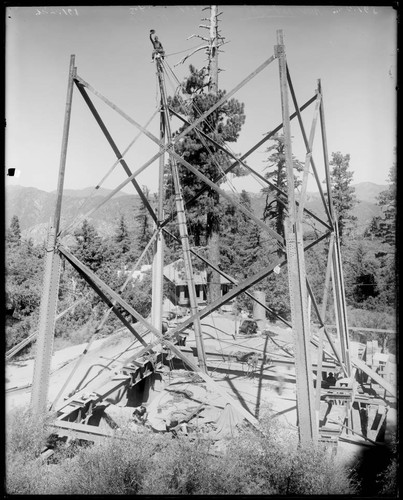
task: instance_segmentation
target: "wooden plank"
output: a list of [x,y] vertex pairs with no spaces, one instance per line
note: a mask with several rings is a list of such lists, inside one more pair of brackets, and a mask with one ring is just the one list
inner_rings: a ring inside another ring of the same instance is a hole
[[330,387],[322,390],[322,394],[327,395],[349,395],[351,396],[353,392],[353,388],[351,387]]
[[396,387],[383,378],[373,370],[369,367],[363,361],[356,358],[352,358],[352,362],[357,368],[361,370],[368,375],[377,383],[393,396],[397,396],[397,392]]
[[377,436],[377,426],[374,426],[375,420],[377,416],[377,412],[379,406],[370,404],[368,407],[368,420],[367,437],[370,439],[375,441]]
[[373,363],[373,346],[372,341],[367,341],[366,346],[366,360],[365,358],[366,364],[370,367],[372,367]]
[[351,411],[351,416],[352,430],[355,432],[360,432],[361,434],[361,421],[360,414],[358,409],[352,408]]
[[96,426],[94,426],[64,421],[58,421],[53,424],[49,426],[54,429],[55,433],[61,436],[66,436],[75,439],[79,439],[96,442],[103,442],[107,438],[119,438],[113,431],[101,430]]
[[78,423],[58,420],[49,425],[58,429],[77,430],[75,431],[85,432],[89,434],[92,434],[106,436],[113,436],[113,431],[111,430],[110,432],[103,430],[99,430],[98,426],[94,426]]

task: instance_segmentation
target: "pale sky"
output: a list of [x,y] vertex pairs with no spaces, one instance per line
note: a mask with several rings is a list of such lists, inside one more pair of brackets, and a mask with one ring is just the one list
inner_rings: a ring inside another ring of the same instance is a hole
[[[155,66],[151,61],[152,46],[149,37],[149,30],[154,28],[167,53],[166,61],[175,74],[167,78],[167,90],[170,95],[188,72],[189,62],[199,68],[205,63],[205,52],[200,51],[182,65],[174,65],[202,41],[198,38],[186,39],[193,34],[206,35],[207,31],[198,27],[209,13],[198,6],[162,6],[48,7],[11,7],[7,9],[6,30],[6,167],[20,170],[19,178],[6,177],[6,184],[19,184],[54,192],[57,186],[70,54],[76,55],[77,74],[143,126],[155,111],[158,101]],[[367,181],[386,185],[389,169],[395,160],[396,132],[396,11],[391,7],[270,6],[226,6],[219,6],[221,32],[228,42],[219,57],[219,87],[229,91],[272,55],[276,44],[276,30],[283,29],[288,64],[299,104],[314,96],[318,78],[322,82],[329,153],[339,151],[351,155],[350,167],[354,174],[354,183]],[[75,87],[64,187],[78,189],[96,185],[115,162],[115,156]],[[246,121],[238,142],[229,145],[234,153],[244,153],[281,122],[278,64],[277,59],[233,96],[245,104]],[[123,151],[138,132],[134,127],[113,112],[94,96],[93,100],[119,148]],[[158,146],[143,135],[125,157],[133,172],[158,152]],[[138,182],[156,191],[158,161],[138,177]],[[295,119],[292,123],[293,153],[303,162],[305,150],[301,146],[300,133]],[[258,171],[264,173],[265,146],[248,158],[248,163]],[[114,188],[127,177],[119,165],[102,187]],[[314,157],[322,178],[323,160],[318,133],[314,145]],[[259,191],[262,187],[251,177],[236,184],[250,191]],[[303,115],[305,129],[309,132],[314,109],[312,105]],[[158,137],[159,125],[157,116],[148,129]],[[124,191],[133,192],[130,185]]]

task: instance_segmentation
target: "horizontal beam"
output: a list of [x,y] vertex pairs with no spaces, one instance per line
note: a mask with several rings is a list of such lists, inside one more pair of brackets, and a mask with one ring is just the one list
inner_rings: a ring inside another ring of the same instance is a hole
[[[395,330],[385,329],[370,328],[362,327],[354,327],[348,326],[348,330],[354,331],[373,332],[383,333],[392,334],[396,335],[397,333]],[[335,325],[324,325],[328,328],[337,328],[337,326]]]

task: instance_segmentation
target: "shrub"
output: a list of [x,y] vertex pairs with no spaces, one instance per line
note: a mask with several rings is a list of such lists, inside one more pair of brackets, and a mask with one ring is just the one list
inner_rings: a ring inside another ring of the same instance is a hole
[[278,422],[266,416],[261,421],[263,435],[254,431],[245,431],[239,439],[232,441],[229,451],[229,456],[237,464],[236,476],[244,494],[287,495],[323,495],[352,493],[354,488],[346,469],[333,461],[329,455],[321,446],[306,448],[297,446],[297,433],[290,434],[289,430],[282,428]]
[[42,471],[44,467],[42,462],[38,458],[46,442],[48,433],[46,429],[46,424],[51,417],[45,418],[34,418],[30,410],[14,409],[8,413],[6,424],[6,489],[8,494],[35,494],[41,486],[42,480]]
[[172,439],[172,435],[162,435],[150,433],[136,434],[129,430],[117,431],[115,439],[106,439],[98,444],[83,446],[60,444],[56,447],[51,463],[47,464],[37,458],[46,439],[44,422],[36,421],[26,412],[9,419],[7,455],[7,490],[8,494],[121,495],[193,495],[197,494],[212,495],[319,495],[356,493],[355,487],[345,468],[334,462],[322,448],[298,448],[296,433],[291,434],[274,420],[265,417],[262,421],[262,432],[248,428],[240,431],[238,436],[226,439],[222,453],[217,454],[212,441],[197,433]]

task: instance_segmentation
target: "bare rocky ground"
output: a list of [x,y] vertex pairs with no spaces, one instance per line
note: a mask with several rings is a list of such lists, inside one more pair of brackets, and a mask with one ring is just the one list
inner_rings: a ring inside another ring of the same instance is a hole
[[[297,437],[298,433],[297,422],[295,368],[282,366],[275,361],[287,359],[283,349],[292,350],[292,334],[291,329],[276,325],[269,325],[270,335],[235,336],[235,318],[229,314],[213,314],[203,320],[202,324],[209,374],[217,384],[238,400],[243,407],[257,417],[269,412],[272,418],[280,421],[282,427],[289,430],[290,435]],[[153,382],[147,402],[147,425],[157,431],[164,431],[169,423],[195,413],[188,425],[198,428],[217,441],[236,432],[236,426],[240,421],[238,414],[231,409],[223,398],[194,375],[183,362],[176,360],[175,370],[164,367],[157,382]],[[89,393],[119,371],[128,359],[139,349],[139,344],[126,330],[92,342],[86,355],[82,356],[87,344],[73,346],[56,351],[52,359],[49,393],[49,402],[54,402],[81,355],[82,359],[55,407],[60,407],[65,396],[80,384]],[[34,365],[34,358],[8,363],[6,367],[6,411],[29,405]],[[349,441],[339,440],[337,459],[351,466],[359,457],[364,448],[364,440],[350,434]],[[132,426],[134,432],[140,428],[132,420],[133,408],[124,407],[122,402],[108,406],[106,413],[119,426]],[[257,352],[261,359],[252,372],[242,355]],[[185,350],[190,357],[195,344],[193,332],[189,330]],[[388,424],[390,430],[396,425],[396,412],[391,412]],[[186,433],[190,428],[186,425],[176,430]],[[266,363],[261,362],[265,353]],[[222,355],[231,355],[230,359]]]

